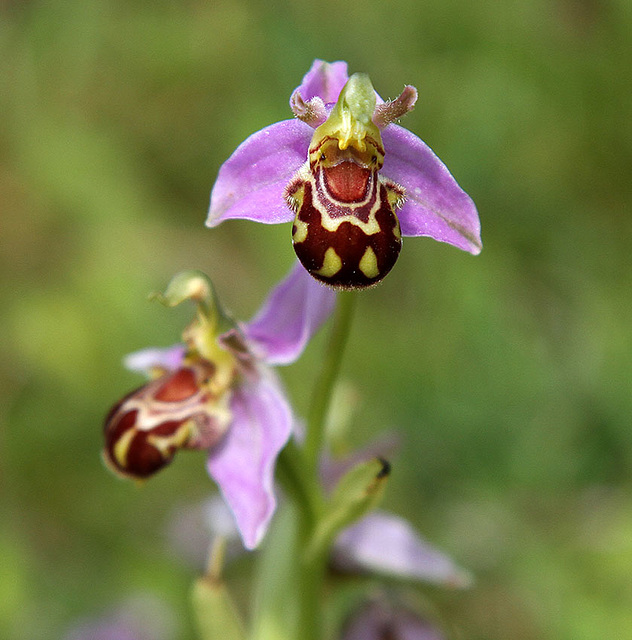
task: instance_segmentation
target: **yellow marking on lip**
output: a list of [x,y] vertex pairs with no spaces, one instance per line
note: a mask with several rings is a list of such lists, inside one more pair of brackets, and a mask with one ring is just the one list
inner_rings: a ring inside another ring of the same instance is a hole
[[303,242],[307,238],[308,232],[308,224],[301,220],[297,217],[294,222],[295,228],[296,229],[292,236],[293,242],[297,244]]
[[328,278],[333,276],[341,270],[342,266],[342,262],[336,251],[330,246],[325,253],[322,267],[313,273]]
[[[354,215],[354,210],[366,205],[375,190],[375,183],[368,188],[367,196],[364,202],[344,205],[344,208],[348,211],[348,215],[343,215],[336,217],[332,217],[327,209],[326,203],[322,202],[317,191],[313,200],[313,205],[321,214],[321,225],[328,231],[333,233],[337,231],[340,225],[344,222],[348,222],[360,228],[367,235],[372,235],[381,231],[380,226],[376,219],[376,215],[382,205],[378,191],[378,196],[369,213],[367,222],[362,221]],[[325,194],[327,191],[322,174],[318,177],[321,189]],[[376,180],[373,176],[370,180]]]
[[336,218],[329,216],[325,208],[317,206],[322,215],[321,222],[322,226],[329,232],[335,233],[343,222],[348,222],[358,227],[368,236],[381,232],[381,227],[377,221],[374,210],[369,215],[366,223],[362,221],[352,214],[341,216]]
[[148,435],[147,442],[156,448],[163,458],[167,458],[173,453],[169,452],[171,448],[180,449],[184,447],[191,438],[195,430],[194,422],[189,420],[180,425],[170,436],[162,435],[160,436],[152,434]]
[[379,273],[376,254],[371,247],[367,247],[359,263],[359,267],[363,274],[368,278],[375,278]]
[[119,437],[114,446],[112,452],[115,460],[119,463],[121,467],[125,468],[127,464],[127,456],[131,442],[138,431],[133,427],[127,430],[121,437]]

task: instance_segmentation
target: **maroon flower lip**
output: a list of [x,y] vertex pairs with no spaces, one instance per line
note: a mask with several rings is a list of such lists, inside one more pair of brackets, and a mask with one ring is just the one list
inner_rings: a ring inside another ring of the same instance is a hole
[[[355,289],[368,287],[377,284],[389,273],[397,260],[401,247],[401,235],[398,221],[389,198],[389,188],[395,191],[396,185],[387,185],[378,179],[377,171],[366,169],[352,162],[343,162],[332,167],[318,169],[316,175],[292,184],[301,193],[293,230],[293,244],[295,252],[301,263],[314,278],[328,285],[341,289]],[[335,197],[338,191],[344,191],[343,196],[347,201]]]
[[207,448],[216,444],[224,433],[225,427],[214,413],[209,392],[204,387],[213,374],[214,365],[202,360],[194,366],[184,367],[164,375],[129,394],[112,408],[106,419],[104,430],[105,439],[104,458],[108,467],[122,476],[135,479],[146,479],[171,463],[178,450],[185,448]]

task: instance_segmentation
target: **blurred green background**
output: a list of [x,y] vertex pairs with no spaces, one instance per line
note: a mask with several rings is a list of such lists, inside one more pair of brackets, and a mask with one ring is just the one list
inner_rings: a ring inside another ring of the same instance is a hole
[[[213,492],[200,454],[181,454],[173,465],[141,489],[110,476],[99,461],[103,416],[111,404],[140,381],[121,367],[121,355],[145,346],[173,344],[188,316],[186,308],[169,311],[145,299],[182,268],[200,268],[211,274],[224,301],[241,318],[248,318],[293,260],[289,228],[234,221],[211,231],[204,226],[209,193],[219,166],[244,136],[290,115],[287,99],[315,58],[349,61],[350,71],[367,71],[381,96],[395,97],[406,82],[419,88],[419,106],[403,121],[433,148],[477,203],[483,226],[484,252],[476,258],[427,239],[407,239],[400,261],[383,285],[362,295],[343,374],[354,385],[361,401],[350,438],[360,445],[385,429],[401,430],[406,444],[396,459],[385,506],[412,519],[426,537],[475,573],[478,583],[466,593],[425,589],[438,622],[454,640],[628,638],[632,627],[632,372],[630,260],[632,5],[628,0],[424,1],[282,1],[10,2],[0,3],[0,255],[2,278],[0,389],[0,637],[10,640],[60,638],[78,617],[98,615],[137,592],[149,592],[166,601],[180,619],[178,640],[193,639],[186,592],[197,571],[174,554],[165,535],[172,512]],[[283,372],[298,411],[304,412],[323,344],[324,333],[310,347],[303,361]]]

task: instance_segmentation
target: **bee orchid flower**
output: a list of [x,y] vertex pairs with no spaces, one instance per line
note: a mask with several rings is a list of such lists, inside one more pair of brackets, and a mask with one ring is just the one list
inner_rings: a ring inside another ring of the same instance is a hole
[[418,91],[407,85],[399,97],[391,101],[383,101],[375,91],[366,73],[348,76],[346,62],[327,63],[317,59],[298,88],[292,93],[290,104],[295,118],[270,125],[248,137],[221,167],[212,191],[207,226],[213,227],[228,219],[241,218],[270,224],[292,222],[293,245],[299,260],[313,277],[335,288],[354,289],[370,286],[382,280],[395,264],[401,249],[402,236],[427,236],[475,254],[481,251],[480,224],[475,205],[428,146],[413,133],[393,123],[414,107]]
[[255,548],[264,535],[276,506],[273,482],[276,458],[290,436],[294,419],[282,386],[271,365],[289,364],[298,358],[312,335],[332,312],[336,294],[312,279],[297,264],[285,280],[276,287],[258,314],[248,323],[236,323],[221,311],[209,280],[199,272],[186,272],[173,279],[162,299],[169,307],[190,299],[198,305],[196,319],[183,333],[183,343],[164,349],[149,349],[129,355],[126,360],[127,368],[147,373],[151,380],[126,396],[111,409],[105,421],[105,445],[102,455],[108,467],[123,478],[145,479],[169,464],[180,449],[206,449],[209,453],[207,466],[232,512],[246,548]]

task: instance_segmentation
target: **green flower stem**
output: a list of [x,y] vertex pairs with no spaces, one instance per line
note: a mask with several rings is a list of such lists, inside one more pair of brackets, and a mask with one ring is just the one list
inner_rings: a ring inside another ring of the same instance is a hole
[[339,373],[343,355],[349,334],[355,305],[356,292],[345,292],[338,294],[338,303],[323,366],[315,385],[308,417],[305,451],[306,464],[313,475],[317,474],[319,461],[323,446],[325,423],[329,409],[333,390]]
[[[318,632],[317,617],[320,605],[316,597],[323,579],[320,567],[302,564],[306,542],[313,533],[325,509],[325,502],[321,486],[317,477],[308,473],[303,451],[291,439],[279,456],[276,467],[276,476],[289,500],[286,504],[281,505],[275,517],[260,553],[253,601],[256,603],[249,640],[311,640],[316,640]],[[302,628],[307,630],[303,637]]]
[[[295,527],[292,539],[284,542],[285,553],[294,556],[283,561],[277,555],[276,564],[285,566],[290,575],[286,575],[276,596],[286,588],[289,592],[282,594],[285,599],[283,610],[287,620],[280,620],[278,615],[274,628],[279,629],[285,621],[290,628],[286,630],[287,640],[294,640],[294,636],[303,640],[320,640],[322,593],[327,558],[326,554],[308,556],[306,551],[325,510],[325,500],[318,476],[310,473],[305,460],[304,450],[298,448],[294,442],[290,441],[281,454],[277,464],[277,476],[288,495],[292,499],[295,516]],[[296,616],[293,622],[287,615],[289,608],[289,599],[296,604]],[[272,640],[268,633],[265,637],[257,636],[257,640]]]
[[[325,512],[325,501],[318,477],[307,475],[303,452],[290,442],[280,456],[277,465],[277,476],[292,502],[276,517],[278,528],[273,529],[274,540],[268,540],[260,568],[259,613],[255,621],[254,640],[322,640],[322,618],[321,614],[324,580],[327,563],[328,549],[318,554],[308,553],[311,541]],[[282,521],[285,516],[285,527]]]
[[[285,508],[287,523],[282,544],[270,540],[260,568],[259,613],[256,617],[252,637],[256,640],[322,640],[322,611],[323,589],[329,551],[328,545],[308,554],[308,549],[313,548],[312,541],[326,510],[326,504],[318,473],[318,467],[324,441],[325,423],[351,325],[355,295],[345,292],[339,295],[338,305],[320,374],[316,382],[308,419],[305,447],[300,448],[291,440],[281,454],[277,466],[277,476],[292,501],[292,509]],[[290,513],[294,513],[294,525],[290,526]]]
[[318,472],[319,462],[324,442],[325,424],[351,325],[355,303],[355,294],[351,292],[344,292],[339,295],[337,308],[321,372],[315,386],[308,418],[306,440],[303,455],[303,461],[309,478],[318,486],[321,499],[316,518],[307,503],[299,504],[299,524],[298,533],[300,542],[301,558],[299,563],[299,600],[300,604],[298,626],[302,640],[322,640],[322,610],[323,588],[329,549],[323,549],[320,553],[312,554],[307,553],[323,511],[322,491]]
[[224,640],[245,640],[246,636],[240,615],[222,578],[222,572],[226,548],[226,539],[218,535],[213,542],[209,555],[206,574],[194,582],[191,592],[191,599],[196,619],[199,635],[202,640],[213,640],[220,637]]
[[294,441],[290,440],[280,454],[277,464],[277,476],[285,490],[303,513],[303,517],[310,527],[314,527],[324,509],[324,498],[318,477],[309,474],[303,451],[297,447]]
[[[300,547],[302,557],[300,562],[299,603],[298,627],[300,635],[300,640],[323,640],[323,616],[322,611],[323,607],[324,585],[328,555],[324,554],[310,557],[305,553],[306,545],[302,543]],[[300,521],[299,526],[299,539],[304,540],[310,540],[314,529],[307,530]]]

